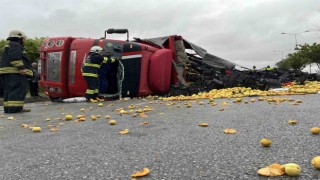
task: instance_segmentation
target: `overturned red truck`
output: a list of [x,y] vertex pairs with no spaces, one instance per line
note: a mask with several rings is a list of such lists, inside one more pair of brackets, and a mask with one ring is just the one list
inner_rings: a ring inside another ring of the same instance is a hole
[[[119,63],[115,63],[113,68],[117,71],[111,78],[114,83],[109,85],[107,93],[103,96],[138,97],[159,94],[165,94],[169,92],[171,86],[184,83],[184,77],[183,72],[178,72],[177,68],[181,66],[185,67],[186,63],[185,60],[195,59],[214,67],[223,68],[227,67],[232,68],[235,64],[207,53],[204,49],[185,40],[180,36],[175,35],[157,38],[145,39],[133,38],[135,39],[129,42],[129,33],[127,29],[109,29],[105,31],[104,38],[96,39],[72,37],[53,37],[45,39],[41,44],[40,51],[40,58],[38,64],[40,75],[40,85],[51,100],[68,98],[73,97],[80,97],[84,96],[87,87],[81,73],[81,68],[83,63],[87,57],[89,51],[92,46],[100,46],[105,50],[111,52],[115,57],[119,59]],[[106,38],[107,34],[112,34],[117,33],[127,34],[127,40],[115,40]],[[187,48],[193,53],[186,53]]]

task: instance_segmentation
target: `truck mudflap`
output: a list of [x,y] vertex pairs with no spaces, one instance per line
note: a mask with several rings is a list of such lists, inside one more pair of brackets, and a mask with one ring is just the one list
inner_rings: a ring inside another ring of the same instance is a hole
[[170,88],[171,74],[172,64],[171,66],[172,56],[172,51],[167,49],[161,49],[157,51],[151,56],[149,70],[149,84],[150,88],[153,92],[162,94],[168,92]]

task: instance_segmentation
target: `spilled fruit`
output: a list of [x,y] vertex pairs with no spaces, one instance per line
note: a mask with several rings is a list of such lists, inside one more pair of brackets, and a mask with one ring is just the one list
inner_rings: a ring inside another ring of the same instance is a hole
[[311,162],[311,163],[316,169],[320,169],[320,156],[317,156],[313,158]]
[[39,127],[32,127],[32,131],[35,132],[41,132],[41,128]]
[[319,134],[320,132],[320,128],[318,127],[314,127],[310,129],[310,132],[313,134]]
[[110,120],[109,123],[111,125],[116,125],[117,121],[115,120]]
[[272,143],[272,141],[270,139],[264,138],[260,140],[261,145],[264,147],[269,147]]
[[68,120],[72,120],[73,116],[71,115],[66,115],[65,118],[65,120],[70,121]]
[[284,164],[283,166],[285,170],[285,173],[289,176],[299,176],[301,172],[301,168],[298,164],[294,163],[287,163],[289,164]]

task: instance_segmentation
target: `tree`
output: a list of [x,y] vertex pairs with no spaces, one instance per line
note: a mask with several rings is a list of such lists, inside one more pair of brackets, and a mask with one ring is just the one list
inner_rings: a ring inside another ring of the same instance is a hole
[[282,69],[290,69],[291,68],[289,63],[287,59],[282,59],[282,60],[276,63],[276,67]]
[[292,54],[289,54],[286,60],[288,63],[291,69],[296,70],[301,70],[305,68],[307,64],[311,63],[310,62],[309,59],[301,55],[301,53],[297,52],[296,52]]
[[[5,40],[1,40],[0,43],[0,58],[2,56],[3,48],[7,43],[7,41]],[[1,58],[0,60],[1,62]]]
[[315,63],[320,69],[320,44],[314,43],[311,45],[306,44],[298,46],[298,50],[301,55],[301,57],[308,59],[310,62],[311,63]]
[[288,69],[301,70],[306,67],[306,65],[313,63],[317,64],[317,65],[320,69],[320,44],[315,43],[311,45],[306,44],[302,45],[299,45],[296,49],[295,48],[296,52],[290,54],[289,53],[287,58],[282,60],[275,65],[279,68]]
[[[41,41],[45,38],[37,38],[31,39],[33,38],[28,38],[25,43],[24,46],[26,50],[28,56],[31,62],[35,62],[35,60],[39,58],[40,54],[39,53],[40,45]],[[3,47],[7,44],[8,44],[8,41],[4,40],[1,40],[0,43],[0,56],[1,56],[3,51]]]

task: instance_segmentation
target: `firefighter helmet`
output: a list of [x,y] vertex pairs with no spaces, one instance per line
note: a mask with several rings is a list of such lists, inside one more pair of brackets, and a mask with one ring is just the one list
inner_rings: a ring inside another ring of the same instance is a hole
[[31,64],[33,68],[37,68],[38,64],[35,62],[34,62]]
[[12,38],[17,38],[26,39],[27,37],[22,31],[18,30],[12,30],[12,32],[11,30],[7,39]]
[[90,52],[101,53],[103,49],[99,46],[93,46],[92,48],[91,46]]

